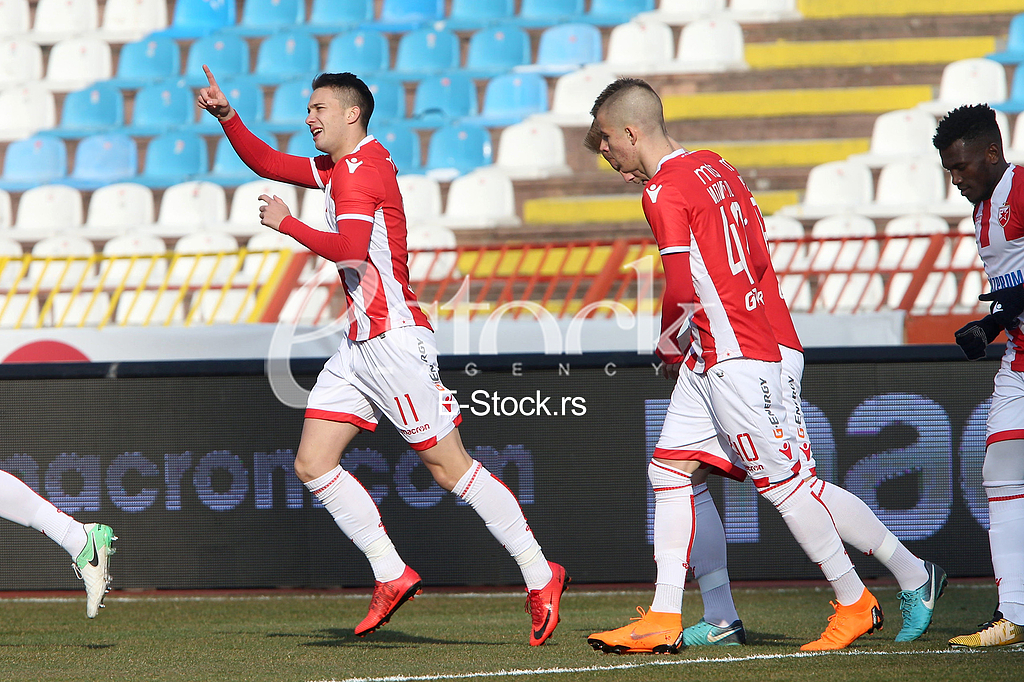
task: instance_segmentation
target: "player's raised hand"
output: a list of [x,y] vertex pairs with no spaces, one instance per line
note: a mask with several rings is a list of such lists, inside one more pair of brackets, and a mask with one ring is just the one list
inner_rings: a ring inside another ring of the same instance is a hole
[[225,95],[217,84],[216,80],[208,66],[204,64],[203,69],[208,80],[208,86],[200,89],[198,97],[198,106],[211,114],[220,120],[226,120],[234,114],[234,111],[227,99]]
[[276,230],[280,231],[281,222],[287,217],[291,215],[287,205],[276,195],[272,197],[265,194],[258,196],[258,200],[266,203],[260,207],[260,212],[261,224]]

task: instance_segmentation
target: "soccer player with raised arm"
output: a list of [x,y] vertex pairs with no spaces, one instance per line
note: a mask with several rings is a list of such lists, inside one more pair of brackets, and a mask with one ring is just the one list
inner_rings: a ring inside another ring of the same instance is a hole
[[87,592],[86,614],[88,618],[95,618],[103,604],[104,598],[110,587],[109,558],[115,551],[112,544],[117,538],[109,526],[93,523],[83,524],[58,509],[51,503],[39,495],[20,479],[4,470],[0,470],[0,517],[40,531],[63,548],[72,558],[72,568],[83,581]]
[[955,108],[939,122],[933,140],[944,168],[950,173],[952,182],[974,206],[973,217],[978,248],[991,290],[978,298],[991,302],[990,314],[959,329],[954,338],[969,360],[985,358],[987,346],[1004,331],[1009,339],[994,381],[994,391],[987,421],[986,450],[982,474],[989,505],[989,541],[999,600],[994,616],[974,633],[951,638],[950,646],[985,647],[1024,643],[1024,330],[1020,329],[1024,311],[1024,168],[1005,161],[1000,130],[993,110],[984,104]]
[[[761,283],[767,311],[782,357],[783,402],[786,406],[790,429],[799,445],[801,475],[812,487],[812,491],[828,507],[840,536],[844,542],[875,558],[891,572],[901,587],[898,596],[903,622],[895,642],[913,641],[921,637],[930,625],[937,599],[942,596],[947,580],[943,568],[914,556],[860,498],[841,487],[817,478],[815,463],[803,418],[801,388],[804,363],[802,347],[770,261]],[[696,527],[690,563],[701,592],[704,614],[699,622],[683,629],[683,644],[687,646],[724,646],[745,644],[746,633],[732,598],[727,563],[726,537],[720,515],[706,485],[707,476],[718,471],[709,467],[694,472],[692,479]],[[766,238],[763,222],[749,226],[748,243],[753,247]],[[600,137],[593,128],[583,143],[591,152],[599,153]],[[637,173],[620,173],[625,181],[643,185],[648,179]]]
[[560,598],[569,580],[563,567],[546,559],[511,491],[465,451],[457,427],[461,421],[458,402],[440,381],[433,332],[409,284],[406,221],[395,166],[387,150],[366,130],[373,110],[373,97],[364,82],[351,73],[321,74],[313,80],[306,121],[316,148],[324,154],[310,159],[281,153],[262,142],[246,128],[205,65],[209,84],[199,92],[198,105],[217,118],[240,158],[262,177],[325,191],[325,225],[318,229],[298,221],[279,198],[262,195],[261,224],[291,236],[318,255],[337,263],[345,293],[350,327],[337,352],[328,360],[309,396],[301,439],[295,461],[295,472],[369,561],[376,580],[368,615],[354,630],[363,637],[388,622],[397,609],[421,590],[420,576],[401,559],[385,530],[378,509],[362,485],[339,465],[345,448],[360,430],[373,431],[384,413],[419,456],[440,486],[464,499],[481,517],[489,530],[519,564],[528,591],[527,606],[532,619],[530,645],[543,645],[558,624]]
[[707,465],[739,480],[749,474],[762,497],[776,507],[807,556],[820,567],[836,593],[835,611],[822,637],[801,647],[805,650],[841,649],[882,625],[882,611],[853,568],[828,510],[801,475],[797,442],[791,433],[782,397],[781,356],[768,316],[760,283],[769,265],[764,248],[751,248],[747,227],[760,220],[752,197],[734,169],[718,155],[708,151],[686,152],[667,135],[660,98],[645,81],[619,78],[602,93],[594,112],[601,152],[617,171],[650,177],[644,192],[643,208],[659,246],[666,277],[661,334],[656,350],[668,375],[677,377],[662,432],[648,471],[655,496],[654,545],[658,576],[653,602],[635,623],[587,638],[593,648],[609,652],[677,652],[683,641],[680,613],[684,581],[697,528],[692,475]]

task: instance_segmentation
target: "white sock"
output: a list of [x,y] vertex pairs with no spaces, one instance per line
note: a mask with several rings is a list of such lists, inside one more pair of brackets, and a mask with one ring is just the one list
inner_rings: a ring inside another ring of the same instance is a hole
[[86,539],[83,525],[62,512],[49,502],[37,494],[27,485],[17,477],[0,469],[0,517],[40,531],[57,543],[75,559],[85,547]]
[[720,627],[728,625],[739,618],[732,596],[727,566],[727,546],[725,532],[720,515],[706,484],[701,484],[693,488],[696,525],[690,556],[690,563],[700,587],[704,610],[703,618],[707,622]]
[[547,561],[526,520],[521,508],[512,491],[474,459],[469,469],[460,479],[452,491],[468,503],[484,521],[488,529],[516,561],[520,568],[528,590],[542,589],[552,578],[552,573]]
[[897,580],[902,590],[916,590],[929,579],[923,561],[910,552],[882,523],[862,499],[842,488],[819,479],[809,479],[808,482],[817,493],[830,512],[842,540],[867,555],[872,555],[888,569]]
[[811,493],[810,486],[796,476],[782,483],[770,485],[757,491],[778,509],[791,532],[809,559],[818,564],[835,591],[837,601],[842,605],[854,604],[860,597],[864,588],[844,548],[829,511],[822,502]]
[[984,483],[989,503],[989,533],[992,561],[998,589],[999,609],[1005,618],[1018,625],[1024,625],[1024,531],[1024,482],[994,481]]
[[388,536],[381,520],[379,512],[371,497],[359,482],[339,465],[324,475],[304,484],[323,504],[343,533],[367,556],[377,582],[387,582],[401,577],[406,566]]
[[657,572],[655,595],[651,605],[651,611],[681,614],[683,592],[695,527],[695,514],[693,492],[690,475],[674,468],[662,465],[652,460],[648,468],[648,474],[655,495],[654,550]]

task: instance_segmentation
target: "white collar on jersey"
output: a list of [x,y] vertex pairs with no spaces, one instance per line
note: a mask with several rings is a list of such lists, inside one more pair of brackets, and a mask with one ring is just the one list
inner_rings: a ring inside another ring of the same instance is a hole
[[359,151],[359,150],[363,145],[375,140],[375,136],[368,134],[363,138],[349,154],[353,154]]
[[682,147],[666,155],[660,160],[657,166],[656,173],[659,172],[663,164],[669,160],[676,157],[684,155],[690,152],[686,149]]

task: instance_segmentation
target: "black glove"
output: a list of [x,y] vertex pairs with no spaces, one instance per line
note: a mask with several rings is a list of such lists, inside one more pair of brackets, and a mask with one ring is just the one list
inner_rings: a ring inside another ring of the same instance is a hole
[[971,322],[955,332],[956,343],[961,347],[968,360],[978,360],[985,357],[987,346],[1002,332],[1003,326],[995,315],[989,315],[982,319]]
[[980,301],[991,301],[990,313],[995,316],[1003,328],[1011,329],[1017,326],[1017,319],[1024,310],[1024,284],[994,290],[979,296]]

